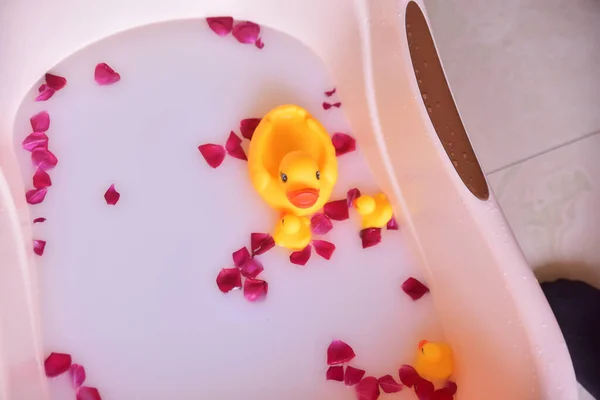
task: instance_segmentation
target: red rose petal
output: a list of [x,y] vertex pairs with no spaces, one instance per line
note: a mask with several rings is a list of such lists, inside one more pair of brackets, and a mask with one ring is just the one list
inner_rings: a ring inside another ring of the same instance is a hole
[[37,189],[39,189],[49,187],[52,185],[51,179],[48,173],[41,169],[37,169],[33,177],[33,186]]
[[451,381],[447,381],[445,387],[442,389],[446,390],[452,395],[456,394],[457,390],[457,385],[455,382]]
[[115,185],[111,184],[107,190],[104,195],[105,200],[108,205],[116,205],[120,198],[120,193],[115,189]]
[[342,382],[344,379],[344,370],[343,366],[339,365],[341,366],[330,366],[327,371],[326,374],[326,380],[332,380]]
[[356,140],[352,136],[342,133],[335,133],[332,137],[332,143],[336,151],[336,156],[340,156],[345,154],[356,150]]
[[329,346],[327,350],[327,365],[334,365],[341,364],[351,360],[356,356],[352,348],[346,343],[340,340],[333,340]]
[[78,390],[77,389],[76,400],[101,400],[101,397],[98,390],[95,388],[86,386],[82,386]]
[[72,361],[71,355],[62,353],[56,353],[52,352],[45,360],[44,365],[46,376],[52,378],[60,375],[68,371],[71,365]]
[[325,91],[325,96],[330,97],[334,94],[336,93],[336,88],[333,88],[333,89],[329,91]]
[[42,217],[38,217],[33,220],[33,223],[42,223],[46,221],[46,218]]
[[433,400],[452,400],[453,398],[453,394],[451,394],[447,388],[442,388],[437,390],[436,389],[430,399]]
[[260,31],[260,27],[258,24],[251,22],[247,21],[245,22],[241,22],[235,25],[232,32],[234,37],[241,43],[246,44],[255,44],[259,37]]
[[50,119],[49,115],[47,111],[41,111],[30,118],[30,122],[33,132],[46,132],[49,128],[50,123]]
[[332,220],[340,221],[345,220],[349,218],[349,213],[347,204],[347,200],[335,200],[337,201],[332,201],[326,204],[323,209],[324,213]]
[[223,293],[227,293],[235,288],[241,288],[241,274],[238,268],[223,268],[219,273],[216,279],[217,286]]
[[210,29],[218,35],[222,37],[227,35],[232,32],[234,20],[232,17],[210,17],[206,19],[207,23]]
[[251,140],[254,132],[261,120],[260,118],[248,118],[240,121],[240,131],[243,137],[249,140]]
[[247,161],[247,157],[241,145],[242,140],[232,131],[231,131],[228,139],[226,143],[225,148],[228,154],[233,157],[239,159]]
[[76,389],[83,385],[84,382],[86,378],[86,373],[84,367],[78,364],[73,363],[75,364],[72,364],[69,370],[69,374],[71,379],[72,386]]
[[331,257],[336,248],[334,244],[327,241],[321,240],[314,240],[313,239],[312,244],[314,247],[316,253],[322,257],[327,260],[330,260]]
[[48,137],[45,133],[41,132],[34,132],[29,135],[23,140],[22,145],[23,149],[28,151],[32,151],[38,147],[43,148],[47,148],[48,144]]
[[325,110],[329,110],[331,108],[331,104],[327,102],[323,102],[322,105],[323,109]]
[[199,146],[198,149],[210,167],[215,168],[219,167],[223,161],[226,153],[224,146],[213,144],[205,144]]
[[310,259],[311,253],[311,246],[310,244],[307,246],[302,250],[291,253],[289,258],[291,263],[298,265],[305,266],[309,259]]
[[344,382],[346,386],[353,386],[357,384],[361,381],[365,374],[365,370],[355,368],[351,366],[347,366],[345,374]]
[[414,386],[416,394],[419,400],[430,400],[433,395],[435,390],[433,383],[421,377]]
[[266,281],[257,279],[247,278],[244,283],[244,296],[247,300],[252,302],[257,301],[263,299],[267,295],[268,289],[268,284]]
[[42,84],[38,89],[38,95],[35,100],[38,101],[45,101],[49,99],[55,94],[55,90],[51,89],[47,84]]
[[353,204],[354,200],[361,196],[361,193],[359,189],[355,188],[351,189],[347,192],[347,203],[348,207],[351,207]]
[[256,40],[255,45],[258,49],[262,49],[264,48],[264,44],[261,38],[260,38]]
[[329,232],[333,228],[333,224],[328,216],[322,213],[317,213],[312,216],[311,221],[311,229],[313,233],[318,234],[325,234]]
[[255,258],[249,258],[240,268],[241,275],[248,278],[256,278],[264,269],[264,268],[261,262]]
[[375,377],[366,377],[357,384],[355,388],[358,396],[358,400],[375,400],[379,398],[380,393],[378,381]]
[[100,85],[110,85],[120,81],[121,78],[119,73],[115,72],[110,66],[105,63],[99,63],[95,68],[94,74],[94,78],[96,82]]
[[28,204],[32,204],[32,205],[41,203],[44,199],[46,196],[48,188],[43,188],[41,189],[32,189],[26,192],[26,199]]
[[270,234],[264,233],[251,233],[251,250],[253,255],[259,255],[264,253],[274,247],[275,243],[273,238]]
[[46,243],[46,241],[42,240],[33,240],[33,250],[36,255],[41,256],[43,255],[45,249]]
[[330,105],[333,107],[340,108],[342,104],[340,103],[342,102],[337,102]]
[[65,87],[67,83],[67,80],[63,77],[47,73],[46,72],[45,76],[45,80],[48,87],[55,91],[58,91]]
[[381,242],[381,228],[367,228],[360,231],[360,235],[362,242],[362,248],[365,249],[376,245]]
[[401,366],[399,370],[399,376],[402,383],[408,387],[413,387],[420,379],[420,377],[416,370],[411,366],[406,364]]
[[381,388],[385,393],[394,393],[398,392],[402,390],[402,385],[395,381],[393,377],[390,375],[386,375],[379,378],[378,381]]
[[397,221],[393,215],[389,222],[388,220],[387,227],[386,225],[387,230],[398,230],[399,228]]
[[402,285],[402,290],[407,294],[414,300],[418,300],[430,290],[422,283],[418,280],[410,276]]
[[244,247],[240,249],[231,254],[234,262],[234,265],[239,268],[241,268],[244,263],[251,258],[251,256],[247,248],[245,247]]
[[55,155],[46,148],[44,147],[37,147],[32,150],[32,154],[31,157],[33,165],[43,170],[47,170],[53,168],[57,165],[58,161]]

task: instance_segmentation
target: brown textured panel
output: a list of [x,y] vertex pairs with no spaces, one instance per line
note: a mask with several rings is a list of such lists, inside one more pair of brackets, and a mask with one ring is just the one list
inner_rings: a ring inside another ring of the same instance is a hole
[[445,150],[460,178],[470,191],[479,199],[487,200],[489,196],[489,189],[483,173],[477,160],[454,102],[445,76],[426,20],[420,8],[416,3],[411,1],[407,4],[406,15],[406,27],[409,49],[415,74],[424,104],[427,110],[432,124]]

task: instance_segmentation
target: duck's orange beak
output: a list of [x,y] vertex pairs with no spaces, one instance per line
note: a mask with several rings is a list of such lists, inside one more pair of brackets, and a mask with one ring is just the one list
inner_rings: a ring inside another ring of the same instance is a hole
[[424,346],[424,345],[428,343],[428,341],[426,340],[421,340],[418,345],[419,350],[421,350]]
[[296,207],[303,209],[312,207],[317,201],[320,193],[319,189],[307,188],[295,190],[288,190],[286,193],[288,200]]

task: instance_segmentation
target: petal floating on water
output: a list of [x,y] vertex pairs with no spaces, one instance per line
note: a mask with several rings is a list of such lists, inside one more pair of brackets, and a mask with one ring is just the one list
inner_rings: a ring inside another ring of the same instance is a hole
[[223,293],[227,293],[235,288],[241,288],[241,274],[239,268],[223,268],[219,273],[216,279],[217,286]]
[[321,240],[314,240],[313,239],[312,244],[314,247],[316,253],[322,257],[327,260],[330,260],[331,257],[336,248],[334,244],[327,241]]
[[260,118],[248,118],[240,121],[240,131],[243,137],[249,140],[251,140],[255,130],[261,120]]
[[266,233],[251,233],[251,250],[253,255],[258,255],[262,254],[266,252],[275,246],[275,243],[273,238],[270,234]]
[[36,255],[41,256],[43,255],[46,245],[46,241],[42,240],[33,240],[33,250]]
[[64,77],[48,73],[46,73],[45,76],[45,80],[48,87],[55,91],[58,91],[65,87],[67,83],[67,81]]
[[222,163],[224,159],[226,152],[224,147],[220,145],[214,144],[205,144],[199,146],[198,149],[210,167],[215,168],[219,167]]
[[379,384],[384,393],[394,393],[398,392],[402,390],[402,385],[394,380],[394,378],[390,375],[384,375],[378,379]]
[[95,68],[94,74],[94,78],[96,82],[100,85],[110,85],[120,81],[121,77],[119,73],[115,72],[108,64],[104,63],[99,63]]
[[355,387],[358,398],[358,400],[375,400],[379,398],[380,393],[378,380],[374,377],[366,377],[359,382]]
[[330,366],[327,371],[326,374],[326,380],[331,380],[340,382],[344,380],[344,370],[343,366],[339,365],[340,366]]
[[29,135],[23,140],[22,145],[23,149],[28,151],[32,151],[38,147],[43,148],[47,148],[48,144],[48,137],[45,133],[41,132],[34,132]]
[[252,302],[260,300],[266,297],[268,290],[268,283],[264,280],[248,278],[244,283],[244,296],[247,300]]
[[26,200],[28,204],[32,204],[32,205],[41,203],[45,198],[47,193],[48,188],[43,188],[41,189],[32,189],[26,192]]
[[75,363],[73,364],[72,364],[69,370],[69,373],[71,380],[72,387],[76,389],[83,385],[84,382],[86,378],[86,373],[84,367],[81,365]]
[[345,154],[356,150],[356,140],[351,136],[344,133],[335,133],[332,137],[332,143],[334,147],[336,152],[336,156],[340,156]]
[[328,233],[334,227],[329,217],[323,213],[317,213],[312,216],[311,221],[311,229],[314,234],[318,234],[322,235]]
[[52,184],[51,179],[47,172],[41,169],[37,169],[33,177],[33,184],[34,188],[39,189],[50,187]]
[[50,119],[49,115],[47,111],[41,111],[34,115],[30,118],[30,122],[33,132],[45,132],[49,129],[50,123]]
[[365,374],[365,370],[355,368],[351,366],[347,366],[346,369],[345,375],[344,382],[346,386],[353,386],[357,384],[361,381]]
[[340,340],[333,340],[330,344],[327,350],[327,365],[334,365],[341,364],[351,360],[356,356],[352,348],[346,343]]
[[402,290],[411,297],[415,301],[419,299],[429,291],[428,287],[415,278],[409,277],[402,285]]
[[259,38],[260,32],[260,27],[258,24],[248,21],[238,23],[234,26],[232,31],[233,35],[240,43],[247,44],[255,44]]
[[104,195],[105,200],[108,205],[116,205],[120,198],[120,193],[115,189],[115,185],[111,184],[107,190]]
[[289,257],[291,263],[298,265],[304,266],[307,263],[311,256],[311,246],[310,244],[307,246],[302,250],[291,253]]
[[332,201],[326,204],[323,209],[324,213],[332,220],[340,221],[345,220],[349,218],[349,214],[347,202],[344,198],[344,200],[340,200]]
[[222,37],[227,35],[232,32],[234,20],[232,17],[210,17],[206,19],[207,23],[210,29],[218,35]]
[[63,353],[56,353],[52,352],[44,361],[44,365],[46,376],[52,378],[60,375],[68,371],[71,366],[72,360],[71,355]]

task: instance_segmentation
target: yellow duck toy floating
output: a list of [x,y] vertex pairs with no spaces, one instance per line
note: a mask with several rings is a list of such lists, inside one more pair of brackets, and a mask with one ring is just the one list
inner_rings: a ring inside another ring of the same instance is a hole
[[357,211],[361,216],[361,224],[363,229],[372,228],[381,228],[387,225],[388,222],[392,219],[393,213],[392,207],[385,194],[379,193],[374,196],[362,195],[353,201],[353,205]]
[[442,380],[447,380],[452,373],[454,367],[452,350],[448,344],[444,343],[431,343],[423,339],[418,346],[419,350],[417,356],[414,367],[420,376],[431,381]]

